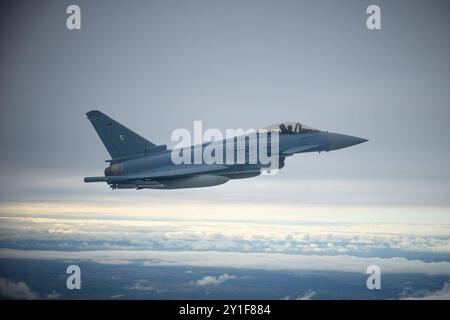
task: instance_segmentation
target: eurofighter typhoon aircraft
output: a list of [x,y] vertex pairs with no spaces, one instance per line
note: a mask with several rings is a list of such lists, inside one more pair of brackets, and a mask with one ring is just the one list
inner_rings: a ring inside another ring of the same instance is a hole
[[[284,168],[285,158],[299,153],[329,151],[344,148],[368,141],[358,137],[321,131],[297,122],[290,122],[275,124],[255,133],[190,146],[168,149],[166,145],[158,145],[147,140],[99,111],[95,110],[87,113],[88,117],[111,157],[109,165],[104,171],[104,176],[84,178],[84,182],[105,182],[113,189],[174,189],[204,187],[214,186],[226,183],[231,179],[238,179],[254,177],[265,171]],[[226,155],[227,161],[212,161],[202,156],[197,160],[196,155],[205,153],[213,156]],[[180,162],[180,157],[185,160]]]

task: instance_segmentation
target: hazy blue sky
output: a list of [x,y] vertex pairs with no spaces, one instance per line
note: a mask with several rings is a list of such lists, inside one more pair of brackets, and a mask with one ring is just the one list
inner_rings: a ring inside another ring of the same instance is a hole
[[123,1],[77,1],[82,10],[82,31],[68,31],[65,26],[67,1],[2,1],[0,70],[1,104],[0,130],[2,190],[10,196],[29,197],[18,180],[58,179],[64,176],[89,194],[95,187],[82,185],[82,176],[101,174],[107,154],[83,113],[95,107],[109,114],[151,140],[160,143],[170,143],[171,130],[181,127],[191,129],[195,120],[203,120],[207,128],[261,127],[280,121],[291,120],[300,121],[325,130],[352,134],[370,139],[370,143],[328,154],[301,155],[287,161],[287,167],[273,180],[290,179],[373,180],[412,180],[419,194],[426,191],[422,184],[448,192],[450,179],[449,115],[450,79],[448,3],[444,1],[377,1],[382,10],[382,31],[370,31],[365,27],[367,1],[133,1],[132,6]]

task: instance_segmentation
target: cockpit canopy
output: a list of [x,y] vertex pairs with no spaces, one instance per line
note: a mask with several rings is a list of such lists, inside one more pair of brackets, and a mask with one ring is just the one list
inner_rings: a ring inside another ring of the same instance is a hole
[[279,131],[280,133],[289,134],[310,133],[314,132],[318,132],[319,130],[313,128],[298,122],[283,122],[285,123],[280,123],[269,126],[264,128],[264,130],[271,131]]

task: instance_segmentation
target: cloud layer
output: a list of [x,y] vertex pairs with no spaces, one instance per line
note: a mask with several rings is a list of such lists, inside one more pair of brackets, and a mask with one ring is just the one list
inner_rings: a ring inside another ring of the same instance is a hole
[[295,254],[310,254],[375,256],[390,257],[410,255],[434,255],[439,261],[439,257],[450,256],[450,224],[442,221],[447,211],[427,214],[427,221],[415,218],[415,211],[400,211],[396,214],[397,220],[393,220],[391,211],[381,209],[378,213],[355,209],[327,210],[327,208],[291,208],[289,213],[275,214],[270,218],[267,213],[247,213],[247,207],[233,207],[230,214],[209,211],[209,219],[205,208],[198,206],[199,211],[205,210],[204,214],[195,217],[171,215],[162,218],[158,212],[121,214],[85,213],[40,213],[28,214],[22,213],[10,214],[4,213],[0,215],[0,244],[6,248],[52,250],[69,250],[73,251],[90,250],[210,251],[273,252]]
[[183,251],[179,252],[169,251],[137,251],[119,250],[97,251],[76,251],[72,252],[62,251],[51,251],[0,249],[0,259],[26,259],[72,261],[89,261],[99,263],[107,263],[114,264],[119,258],[120,264],[125,261],[140,263],[145,266],[182,266],[239,268],[248,269],[301,271],[302,270],[332,271],[365,273],[368,265],[379,265],[383,273],[419,273],[431,275],[450,275],[450,262],[426,262],[418,260],[410,260],[398,257],[394,258],[366,258],[342,255],[336,256],[296,255],[277,253],[253,253],[231,252],[217,252],[213,251],[205,252]]

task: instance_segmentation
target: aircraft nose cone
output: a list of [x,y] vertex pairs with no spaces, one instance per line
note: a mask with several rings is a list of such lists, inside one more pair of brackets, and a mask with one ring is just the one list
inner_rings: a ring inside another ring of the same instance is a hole
[[334,133],[328,133],[327,135],[329,147],[329,150],[335,150],[344,148],[348,147],[368,141],[369,140],[353,136]]

